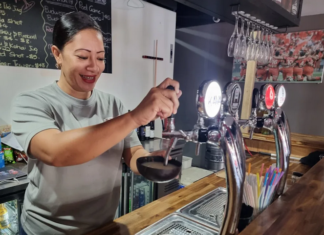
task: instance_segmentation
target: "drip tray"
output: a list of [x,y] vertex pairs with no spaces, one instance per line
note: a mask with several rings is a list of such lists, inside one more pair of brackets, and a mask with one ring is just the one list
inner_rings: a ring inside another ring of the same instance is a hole
[[168,216],[160,220],[141,231],[135,234],[138,235],[218,235],[218,233],[217,232],[210,229],[192,221],[176,213],[173,213]]
[[201,223],[214,229],[219,230],[222,224],[224,212],[227,201],[227,190],[220,187],[203,196],[187,205],[176,211],[186,217],[197,222]]

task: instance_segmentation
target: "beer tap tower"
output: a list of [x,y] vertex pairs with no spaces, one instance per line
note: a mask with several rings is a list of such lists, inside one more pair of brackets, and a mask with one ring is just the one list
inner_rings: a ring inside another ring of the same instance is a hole
[[[201,144],[208,143],[214,145],[220,146],[224,152],[225,160],[226,177],[227,187],[227,194],[228,200],[226,205],[223,223],[220,229],[219,235],[234,235],[239,221],[242,204],[243,191],[243,187],[245,179],[245,160],[246,158],[243,143],[243,139],[239,124],[238,115],[242,94],[240,86],[236,83],[229,83],[226,87],[223,94],[217,81],[211,80],[202,83],[197,92],[196,102],[198,113],[198,120],[192,131],[175,130],[174,117],[170,117],[168,121],[168,126],[162,134],[163,138],[170,139],[169,152],[175,144],[178,139],[182,139],[193,142],[197,144],[196,153],[199,154]],[[216,120],[212,126],[205,127],[204,120],[207,118]]]
[[[260,110],[268,110],[270,114],[266,117],[260,118],[257,119],[257,126],[265,128],[269,130],[273,133],[275,141],[276,147],[276,167],[281,169],[284,173],[284,174],[277,189],[277,195],[280,196],[284,191],[286,181],[288,173],[291,150],[291,144],[290,129],[288,120],[286,115],[282,107],[285,101],[286,97],[286,91],[283,85],[278,85],[274,88],[271,84],[266,84],[261,87],[261,91],[259,99],[260,101],[257,108]],[[254,116],[252,111],[251,119],[253,115]]]

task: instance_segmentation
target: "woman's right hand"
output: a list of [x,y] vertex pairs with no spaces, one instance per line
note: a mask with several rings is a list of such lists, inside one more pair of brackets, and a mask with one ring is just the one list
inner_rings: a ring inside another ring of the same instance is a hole
[[[132,117],[134,121],[138,126],[145,125],[151,121],[159,117],[162,119],[168,118],[171,114],[176,114],[179,106],[179,102],[178,98],[183,94],[179,88],[179,83],[173,79],[167,78],[157,87],[152,88],[146,96],[142,101],[131,113]],[[174,90],[165,89],[171,85],[176,89]]]

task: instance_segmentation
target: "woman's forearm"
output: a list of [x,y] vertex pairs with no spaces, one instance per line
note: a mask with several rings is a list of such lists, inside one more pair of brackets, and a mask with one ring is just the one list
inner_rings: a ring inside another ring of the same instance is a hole
[[[54,130],[46,130],[38,134],[33,138],[30,150],[33,155],[34,156],[53,166],[68,166],[80,164],[87,162],[97,157],[121,141],[132,131],[138,126],[133,120],[130,113],[128,113],[97,125],[61,132]],[[37,148],[33,148],[33,146],[37,145]]]

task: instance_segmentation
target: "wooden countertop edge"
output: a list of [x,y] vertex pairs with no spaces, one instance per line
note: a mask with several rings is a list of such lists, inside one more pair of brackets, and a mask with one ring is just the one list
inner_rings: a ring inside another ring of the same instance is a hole
[[[172,213],[193,201],[219,187],[226,187],[226,182],[221,172],[217,172],[203,178],[184,188],[178,190],[147,205],[123,216],[104,226],[88,234],[93,235],[107,234],[112,235],[132,235],[140,231],[150,225],[158,221],[164,217]],[[246,164],[251,163],[251,172],[254,173],[259,172],[260,166],[264,163],[266,168],[275,162],[267,156],[260,155],[258,154],[246,160]],[[290,163],[290,176],[292,171],[296,171],[304,173],[309,169],[307,166],[295,163]]]
[[[218,173],[214,173],[188,186],[178,190],[166,196],[152,202],[148,204],[143,207],[138,209],[115,220],[111,223],[99,229],[88,234],[93,235],[107,234],[107,230],[112,235],[132,235],[165,217],[193,201],[219,187],[226,187],[226,183],[225,179],[215,175]],[[179,204],[179,198],[181,201]],[[145,212],[145,216],[143,215]]]
[[[308,147],[316,148],[320,150],[324,150],[324,137],[318,136],[304,135],[296,133],[292,133],[291,136],[291,140],[292,146]],[[264,135],[256,133],[255,133],[252,140],[256,140],[270,142],[274,142],[274,138],[273,135]],[[243,137],[245,138],[249,138],[249,133],[243,133]]]

